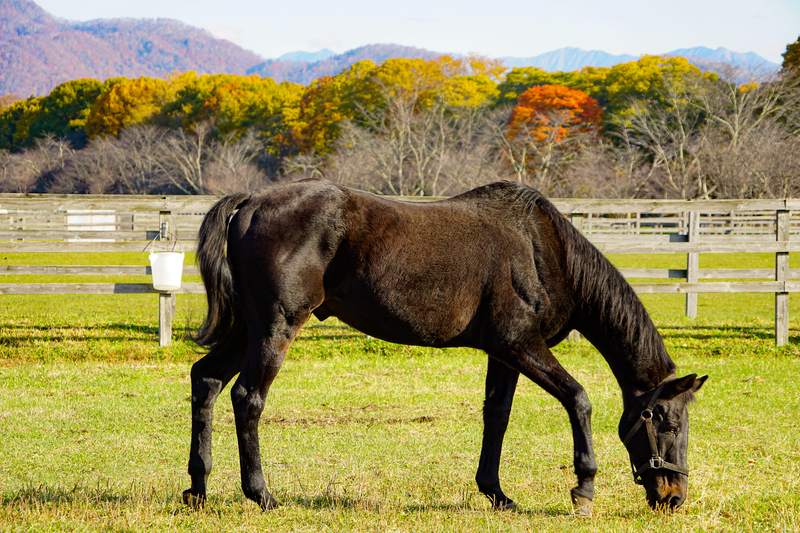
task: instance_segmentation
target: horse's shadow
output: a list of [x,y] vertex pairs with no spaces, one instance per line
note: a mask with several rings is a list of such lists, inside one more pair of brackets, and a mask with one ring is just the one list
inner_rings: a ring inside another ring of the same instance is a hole
[[[662,325],[657,327],[665,340],[672,340],[676,339],[683,340],[687,338],[706,341],[721,337],[732,338],[753,338],[761,340],[773,340],[775,335],[773,329],[768,326],[710,326],[696,325],[666,326]],[[800,335],[790,336],[790,343],[800,342]]]
[[[454,514],[497,513],[508,513],[534,518],[548,518],[568,516],[573,513],[563,506],[553,504],[531,509],[518,507],[511,511],[497,511],[486,505],[469,501],[459,504],[434,502],[426,503],[412,503],[396,506],[372,499],[354,496],[325,494],[314,496],[295,494],[276,494],[284,505],[300,507],[313,511],[351,509],[376,514],[385,513],[390,506],[397,512],[412,514],[431,512]],[[141,503],[144,496],[141,492],[147,493],[153,501],[161,503],[170,502],[179,506],[172,513],[187,512],[191,510],[181,503],[181,494],[176,491],[173,497],[161,497],[152,489],[125,491],[110,485],[104,486],[100,483],[95,487],[77,484],[72,487],[65,487],[47,484],[28,484],[15,491],[5,493],[0,499],[3,506],[18,505],[59,505],[70,506],[89,500],[98,503],[117,505],[137,505]],[[221,502],[232,501],[227,496],[218,501],[219,496],[211,496],[206,505],[206,509],[212,509]],[[232,499],[246,505],[255,505],[240,494]]]
[[[0,344],[13,347],[24,346],[35,340],[54,340],[68,337],[70,340],[77,341],[102,339],[111,341],[140,340],[150,340],[159,333],[157,326],[127,324],[123,323],[112,323],[112,324],[73,326],[69,325],[61,326],[39,325],[22,325],[0,324],[1,328],[13,334],[0,337]],[[17,332],[32,332],[27,334]],[[80,333],[76,334],[77,329]]]
[[[432,512],[444,512],[450,514],[473,513],[508,513],[540,518],[549,517],[560,517],[574,514],[569,510],[557,505],[550,505],[535,509],[522,508],[519,506],[513,510],[500,511],[494,510],[488,505],[475,504],[468,501],[460,504],[432,502],[428,503],[413,503],[397,506],[396,511],[409,514]],[[284,495],[284,501],[289,502],[294,505],[312,510],[349,509],[356,509],[374,513],[386,512],[388,505],[379,501],[342,495],[323,495],[312,497],[296,495],[292,496]]]

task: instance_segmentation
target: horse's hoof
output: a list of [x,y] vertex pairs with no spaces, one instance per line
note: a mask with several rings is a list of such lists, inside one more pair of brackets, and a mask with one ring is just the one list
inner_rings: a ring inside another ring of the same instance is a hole
[[270,495],[267,499],[263,501],[261,506],[263,511],[267,511],[270,510],[275,509],[281,505],[275,498]]
[[199,494],[192,491],[192,489],[188,489],[182,493],[182,499],[183,503],[192,509],[197,510],[203,508],[205,504],[206,498],[205,494]]
[[495,510],[502,511],[511,511],[516,510],[517,506],[515,502],[508,499],[504,501],[497,503],[494,507]]
[[590,517],[592,516],[593,500],[585,497],[578,494],[573,490],[571,493],[572,500],[573,512],[579,516]]

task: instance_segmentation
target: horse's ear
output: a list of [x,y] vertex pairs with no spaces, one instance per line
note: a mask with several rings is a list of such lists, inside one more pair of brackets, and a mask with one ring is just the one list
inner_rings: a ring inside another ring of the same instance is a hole
[[708,378],[710,376],[706,375],[705,375],[701,377],[696,379],[694,384],[691,389],[693,393],[697,392],[702,386]]
[[699,390],[708,377],[707,375],[697,378],[697,374],[691,374],[682,378],[678,378],[667,384],[662,397],[667,400],[671,399],[685,392],[690,391],[693,393]]

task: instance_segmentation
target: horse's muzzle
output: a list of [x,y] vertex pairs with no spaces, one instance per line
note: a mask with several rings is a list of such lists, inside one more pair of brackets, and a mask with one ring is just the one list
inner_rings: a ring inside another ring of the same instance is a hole
[[660,487],[653,490],[646,490],[648,504],[655,510],[674,510],[680,507],[686,499],[687,492],[685,487],[673,485],[672,486]]

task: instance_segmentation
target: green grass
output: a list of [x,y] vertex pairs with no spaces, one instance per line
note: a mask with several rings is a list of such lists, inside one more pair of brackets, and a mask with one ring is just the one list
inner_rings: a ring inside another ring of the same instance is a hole
[[283,506],[265,514],[241,494],[233,418],[227,388],[217,403],[214,439],[214,467],[206,509],[193,513],[180,504],[180,492],[189,486],[186,471],[190,428],[189,369],[198,354],[184,335],[203,318],[204,297],[179,295],[174,346],[162,349],[157,346],[157,298],[153,295],[81,296],[0,296],[0,531],[446,531],[800,531],[800,439],[796,417],[800,409],[800,320],[791,321],[791,345],[774,347],[771,295],[701,295],[698,320],[683,318],[683,296],[647,295],[643,298],[682,374],[697,372],[711,375],[692,408],[690,495],[686,504],[674,514],[655,513],[646,506],[643,490],[634,484],[616,426],[621,409],[619,390],[604,360],[587,342],[563,343],[555,350],[560,361],[586,387],[594,406],[594,440],[599,467],[594,518],[586,520],[570,515],[569,490],[574,484],[570,431],[564,409],[539,388],[521,380],[501,461],[501,478],[507,493],[521,505],[517,513],[493,513],[473,482],[480,446],[485,355],[466,349],[437,350],[393,345],[366,337],[334,321],[312,322],[303,329],[270,393],[261,423],[262,456],[269,487]]

